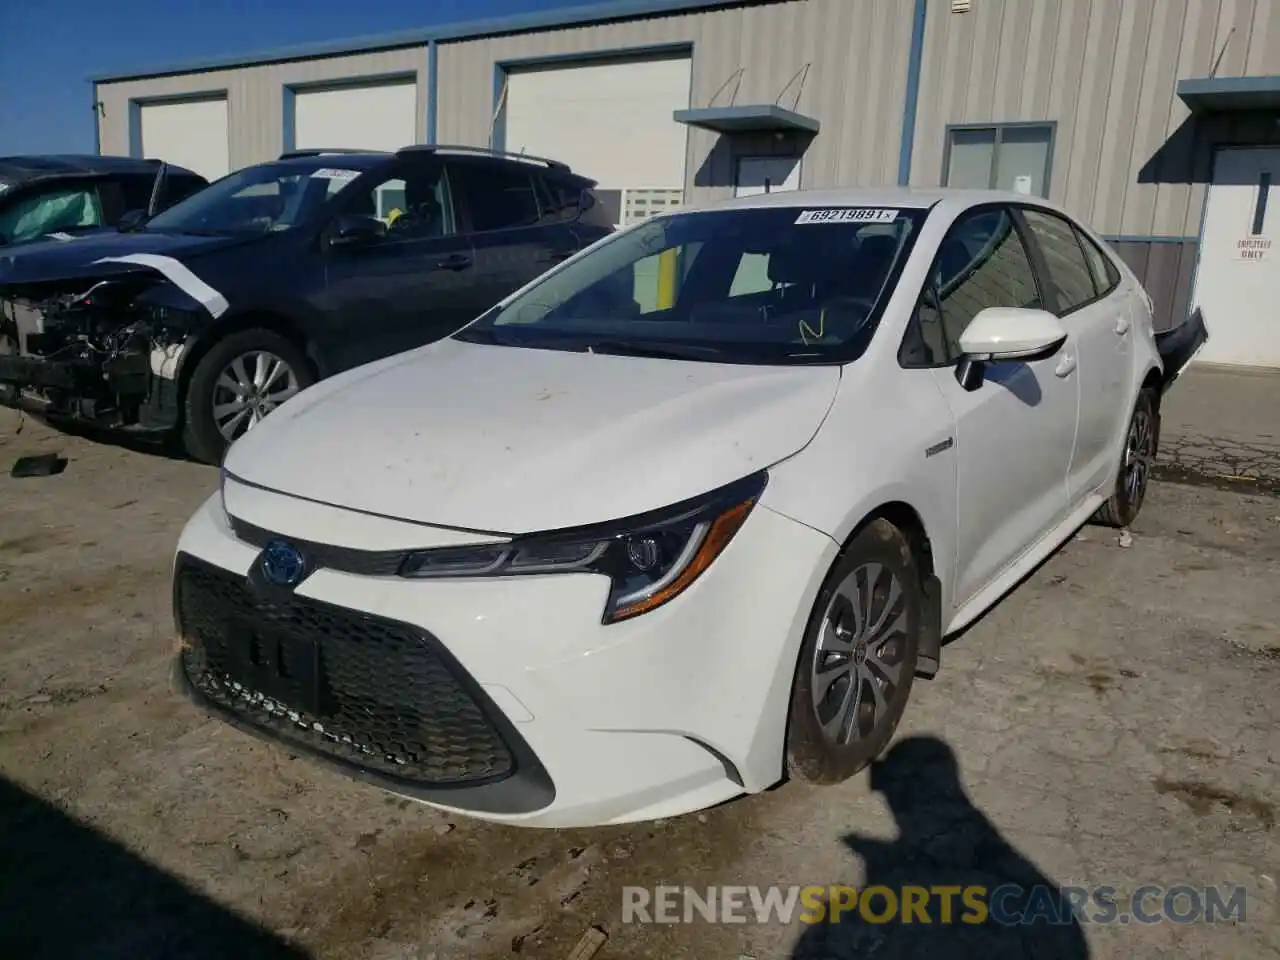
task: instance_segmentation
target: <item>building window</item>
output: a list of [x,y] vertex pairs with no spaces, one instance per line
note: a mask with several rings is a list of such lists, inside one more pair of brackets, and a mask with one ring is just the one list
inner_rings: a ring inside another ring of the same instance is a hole
[[1054,126],[1050,123],[1018,124],[948,127],[944,155],[943,184],[949,187],[1004,190],[1029,195],[1048,197]]

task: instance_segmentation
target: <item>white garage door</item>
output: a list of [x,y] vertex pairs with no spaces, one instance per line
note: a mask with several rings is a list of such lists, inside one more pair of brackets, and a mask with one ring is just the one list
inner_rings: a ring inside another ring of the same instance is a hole
[[416,81],[337,89],[296,92],[294,102],[294,149],[335,148],[395,151],[415,143],[418,111]]
[[228,112],[225,98],[174,103],[142,105],[140,109],[141,147],[143,156],[179,165],[200,174],[211,181],[226,175],[230,170],[228,142]]
[[679,203],[685,182],[686,128],[672,119],[674,111],[689,108],[691,60],[684,58],[549,67],[512,72],[508,78],[505,109],[505,149],[566,161],[574,170],[598,181],[603,191],[625,191],[621,210],[654,212]]

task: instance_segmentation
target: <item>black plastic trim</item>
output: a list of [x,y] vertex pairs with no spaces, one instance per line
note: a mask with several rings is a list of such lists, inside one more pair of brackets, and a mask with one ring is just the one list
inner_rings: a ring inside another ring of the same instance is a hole
[[434,641],[432,650],[494,726],[512,754],[515,771],[501,779],[477,785],[467,784],[437,786],[378,773],[355,762],[328,753],[303,740],[265,728],[209,700],[194,688],[183,665],[182,648],[183,632],[179,613],[178,592],[179,576],[184,565],[206,566],[233,573],[181,551],[175,562],[171,589],[175,628],[180,645],[172,660],[171,678],[174,688],[202,711],[262,741],[277,744],[357,780],[371,784],[392,793],[420,801],[433,802],[480,813],[515,815],[535,812],[552,805],[557,793],[549,773],[512,723],[442,643],[426,631],[412,624],[401,624]]

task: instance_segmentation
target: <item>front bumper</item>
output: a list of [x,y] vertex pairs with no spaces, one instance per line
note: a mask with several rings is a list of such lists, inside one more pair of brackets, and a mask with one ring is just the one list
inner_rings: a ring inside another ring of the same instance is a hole
[[130,426],[144,430],[170,430],[177,421],[176,380],[155,377],[149,355],[137,352],[101,361],[81,360],[58,361],[32,356],[0,354],[0,405],[35,413],[65,417],[107,427]]
[[[440,582],[317,570],[288,596],[257,592],[250,584],[260,548],[235,537],[215,494],[182,532],[175,564],[175,603],[181,641],[174,672],[181,687],[211,711],[258,735],[287,743],[393,792],[449,810],[496,821],[556,827],[632,822],[683,813],[766,788],[782,779],[786,715],[798,647],[816,591],[838,548],[828,537],[759,506],[711,568],[678,599],[636,619],[606,626],[599,623],[609,585],[597,575],[563,575]],[[231,697],[218,692],[201,675],[199,612],[179,587],[194,569],[256,597],[253,620],[309,618],[308,633],[319,640],[319,657],[305,653],[295,679],[317,663],[320,717],[275,702],[270,681],[246,684]],[[315,529],[339,532],[345,546],[376,552],[393,543],[408,549],[423,528],[383,521],[365,531],[342,511],[257,491],[254,514],[241,519],[286,537],[315,540]],[[393,733],[386,718],[400,721]]]

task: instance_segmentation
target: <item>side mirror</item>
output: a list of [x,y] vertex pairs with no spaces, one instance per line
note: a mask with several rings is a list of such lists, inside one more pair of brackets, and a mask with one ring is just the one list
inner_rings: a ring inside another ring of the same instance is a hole
[[968,390],[975,389],[982,384],[984,364],[990,362],[1013,361],[1033,362],[1053,356],[1066,341],[1068,335],[1055,315],[1040,309],[994,307],[981,310],[970,323],[960,337],[961,360],[957,370],[957,380]]
[[132,209],[122,214],[117,223],[117,229],[122,233],[134,231],[141,227],[149,218],[146,211],[142,209]]
[[376,217],[361,215],[342,215],[335,220],[328,243],[332,246],[353,246],[369,244],[382,239],[387,234],[387,225]]

